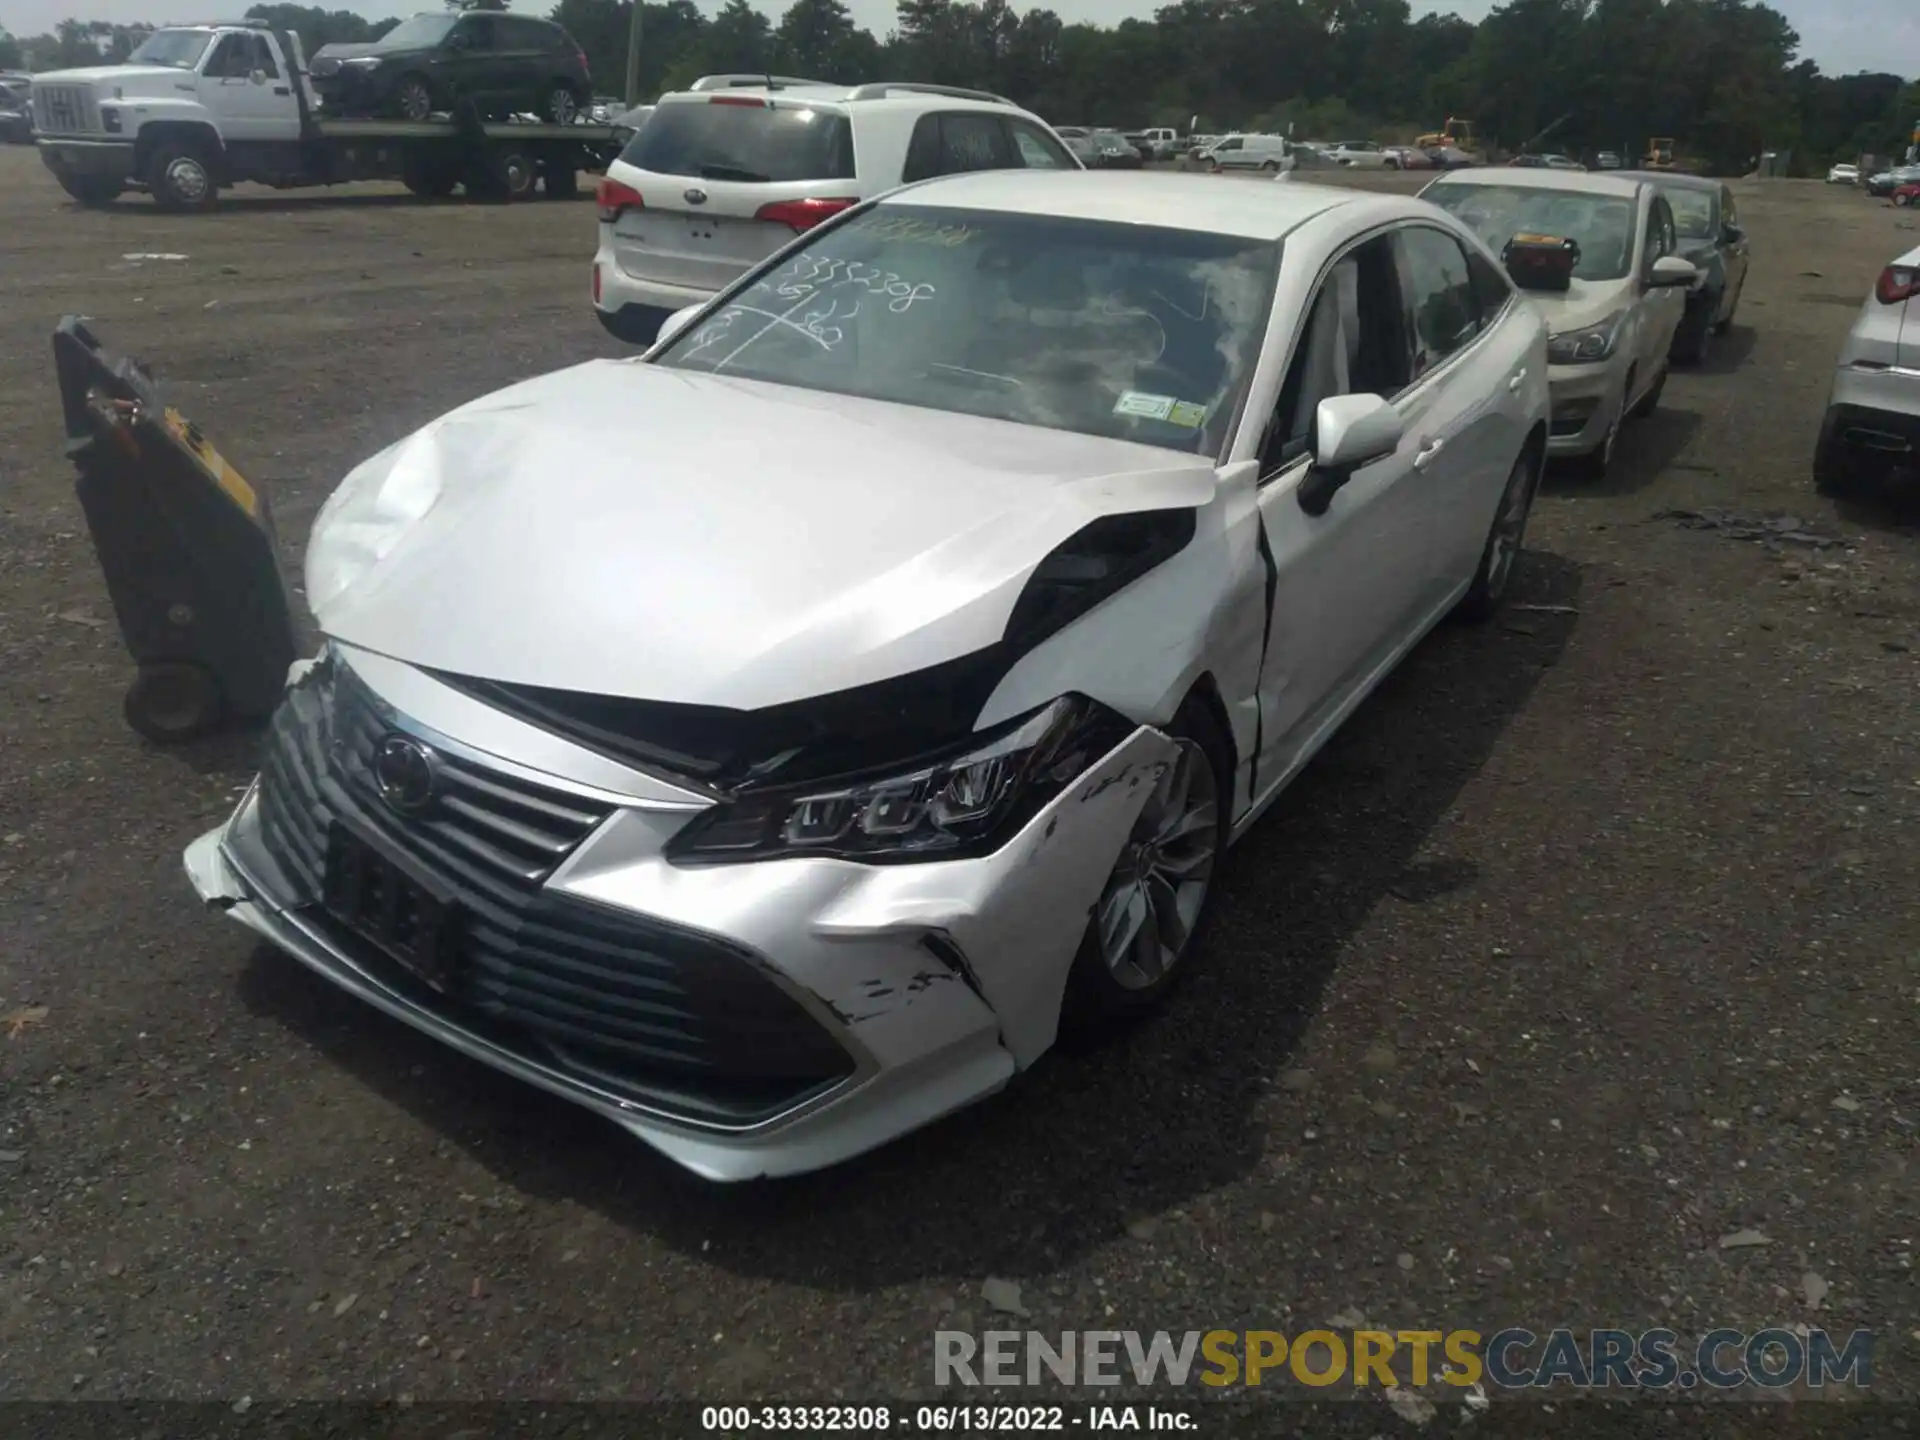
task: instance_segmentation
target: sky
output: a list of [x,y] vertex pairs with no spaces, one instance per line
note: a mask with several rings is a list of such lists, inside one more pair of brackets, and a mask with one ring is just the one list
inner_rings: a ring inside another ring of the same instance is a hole
[[[1920,72],[1920,5],[1913,0],[1770,0],[1790,21],[1802,37],[1802,58],[1813,58],[1829,75],[1891,68],[1910,76]],[[125,23],[207,18],[243,12],[250,0],[45,0],[0,0],[0,25],[17,36],[44,33],[68,15]],[[1148,15],[1164,0],[1052,0],[1052,8],[1069,22],[1114,23],[1123,18]],[[438,7],[423,0],[324,0],[328,8],[350,8],[374,18]],[[883,39],[894,23],[893,0],[846,0],[857,21]],[[1415,14],[1449,10],[1477,21],[1495,0],[1413,0]],[[534,13],[550,11],[552,0],[514,0],[513,9]],[[755,0],[760,7],[777,16],[783,0]],[[721,0],[695,0],[710,14]],[[1028,8],[1013,0],[1015,10]]]

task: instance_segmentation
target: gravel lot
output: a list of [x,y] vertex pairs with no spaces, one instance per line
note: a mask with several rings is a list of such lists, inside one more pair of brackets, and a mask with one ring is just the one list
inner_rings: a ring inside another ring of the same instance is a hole
[[[555,366],[614,352],[587,307],[590,203],[425,204],[380,187],[321,194],[241,193],[213,217],[166,217],[138,198],[99,214],[71,207],[27,149],[0,150],[0,1036],[0,1398],[878,1398],[928,1389],[934,1328],[989,1328],[984,1280],[1015,1280],[1037,1328],[1305,1328],[1354,1311],[1388,1327],[1874,1328],[1879,1393],[1920,1397],[1920,886],[1920,532],[1893,510],[1834,507],[1812,494],[1808,465],[1837,344],[1882,263],[1914,243],[1913,221],[1857,194],[1789,181],[1739,188],[1757,257],[1735,332],[1705,374],[1676,373],[1659,412],[1631,429],[1605,488],[1553,481],[1537,512],[1521,606],[1496,628],[1439,631],[1367,706],[1232,860],[1200,971],[1171,1012],[1112,1046],[1051,1059],[1000,1099],[836,1172],[780,1185],[710,1189],[578,1112],[443,1052],[199,911],[179,867],[182,844],[225,812],[249,774],[245,745],[166,754],[137,741],[118,712],[129,671],[71,487],[46,337],[62,312],[89,313],[110,347],[140,355],[243,473],[268,485],[290,541],[349,465],[458,402]],[[1797,517],[1846,545],[1775,548],[1659,517],[1705,507]]]

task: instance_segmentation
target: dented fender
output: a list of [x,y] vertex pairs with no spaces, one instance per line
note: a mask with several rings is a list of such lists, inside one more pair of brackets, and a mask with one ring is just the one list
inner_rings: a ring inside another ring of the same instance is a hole
[[998,1020],[1002,1042],[1023,1069],[1045,1052],[1055,1039],[1067,977],[1094,906],[1139,813],[1176,751],[1172,741],[1158,729],[1142,726],[1093,767],[1008,844],[979,860],[888,868],[885,882],[850,888],[815,918],[814,933],[846,939],[890,932],[936,933],[950,941],[964,959],[969,978]]

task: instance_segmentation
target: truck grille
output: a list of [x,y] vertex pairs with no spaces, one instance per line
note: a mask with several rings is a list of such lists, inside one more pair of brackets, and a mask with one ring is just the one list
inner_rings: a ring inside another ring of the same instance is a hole
[[32,107],[36,132],[49,135],[90,134],[100,130],[94,97],[89,87],[57,84],[36,84],[32,91]]
[[[271,726],[261,776],[260,811],[263,844],[297,891],[285,900],[365,968],[427,1008],[526,1057],[689,1120],[742,1125],[776,1114],[852,1073],[852,1058],[800,1004],[766,976],[752,957],[705,936],[649,919],[606,911],[545,892],[543,883],[611,808],[439,754],[441,798],[433,814],[409,820],[381,800],[372,777],[372,750],[391,731],[367,688],[344,664],[324,662],[286,696]],[[337,826],[400,860],[457,911],[446,973],[431,985],[360,934],[334,921],[322,903]]]

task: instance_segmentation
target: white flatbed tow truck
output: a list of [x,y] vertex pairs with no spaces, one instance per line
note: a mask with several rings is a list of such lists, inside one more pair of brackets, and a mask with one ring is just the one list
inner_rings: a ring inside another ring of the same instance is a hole
[[418,196],[439,198],[461,187],[470,199],[525,199],[538,187],[555,199],[576,194],[580,169],[602,169],[618,148],[614,126],[484,120],[469,103],[443,118],[412,120],[331,118],[321,113],[298,34],[258,22],[217,22],[155,31],[178,40],[157,48],[171,63],[127,63],[36,74],[31,85],[34,138],[43,162],[71,197],[88,206],[105,206],[129,190],[146,190],[160,207],[174,211],[208,211],[223,188],[245,181],[285,189],[387,179],[400,180]]

